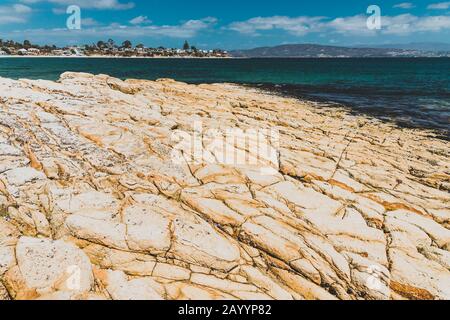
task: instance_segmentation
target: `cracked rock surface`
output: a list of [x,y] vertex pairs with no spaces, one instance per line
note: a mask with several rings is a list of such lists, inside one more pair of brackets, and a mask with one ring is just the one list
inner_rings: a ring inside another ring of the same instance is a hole
[[[104,75],[65,73],[58,82],[0,79],[0,300],[5,299],[450,299],[450,144],[423,130],[402,129],[388,123],[349,114],[344,110],[319,107],[312,103],[285,98],[230,84],[190,85],[166,79],[156,81],[120,80]],[[276,155],[265,157],[244,141],[227,139],[228,128],[278,133],[276,142],[269,139],[268,147]],[[196,136],[203,138],[196,148],[179,137]],[[230,154],[236,154],[250,161],[223,161]],[[200,150],[205,159],[197,162],[195,152]],[[202,136],[209,129],[215,134]],[[195,124],[201,122],[201,133]]]

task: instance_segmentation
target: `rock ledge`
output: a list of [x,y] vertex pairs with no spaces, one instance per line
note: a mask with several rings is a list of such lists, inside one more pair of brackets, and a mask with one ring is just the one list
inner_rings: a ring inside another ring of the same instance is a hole
[[156,81],[120,80],[104,75],[65,73],[58,82],[0,79],[0,300],[5,299],[450,299],[450,144],[425,131],[399,128],[376,120],[350,115],[344,110],[319,108],[311,103],[279,97],[231,84],[190,85],[166,79]]

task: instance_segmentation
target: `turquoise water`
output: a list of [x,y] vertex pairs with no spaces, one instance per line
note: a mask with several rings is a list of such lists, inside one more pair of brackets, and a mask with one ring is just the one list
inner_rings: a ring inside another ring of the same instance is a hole
[[165,77],[192,83],[231,82],[256,85],[283,93],[309,99],[335,102],[346,105],[355,112],[362,112],[382,119],[393,120],[403,125],[439,129],[447,134],[450,130],[450,59],[397,59],[393,58],[373,59],[144,59],[111,59],[21,58],[0,58],[0,77],[56,80],[63,71],[74,71],[94,73],[102,73],[121,78],[155,79]]

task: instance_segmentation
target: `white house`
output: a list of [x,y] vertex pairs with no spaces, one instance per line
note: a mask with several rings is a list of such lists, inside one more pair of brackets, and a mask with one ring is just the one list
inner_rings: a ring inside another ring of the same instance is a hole
[[70,47],[69,50],[71,53],[72,54],[76,55],[77,56],[81,56],[83,55],[81,51],[78,47]]
[[52,50],[52,54],[56,56],[60,56],[64,54],[64,51],[62,50]]
[[29,47],[28,52],[27,54],[32,55],[38,55],[40,54],[40,50],[36,48],[30,48]]
[[21,49],[19,49],[18,52],[19,55],[28,55],[28,50],[27,50],[23,48]]

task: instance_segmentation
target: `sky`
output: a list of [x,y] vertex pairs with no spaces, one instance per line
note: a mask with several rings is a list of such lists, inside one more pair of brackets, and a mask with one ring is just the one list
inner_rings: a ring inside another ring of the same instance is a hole
[[[55,44],[59,46],[78,44],[88,44],[111,38],[120,43],[125,40],[129,40],[136,44],[141,43],[150,47],[164,46],[169,47],[181,47],[185,40],[199,48],[210,49],[218,48],[230,50],[295,43],[312,43],[328,45],[369,45],[420,42],[439,42],[450,43],[450,1],[434,0],[413,0],[409,1],[397,0],[255,0],[94,0],[0,0],[0,38],[21,41],[26,39],[39,44]],[[70,5],[80,6],[81,20],[81,30],[71,30],[67,29],[67,20],[72,15],[65,13]],[[378,5],[381,15],[379,28],[374,28],[375,18],[371,17],[376,12],[367,10],[372,5]],[[367,25],[368,18],[371,25],[370,30]]]

